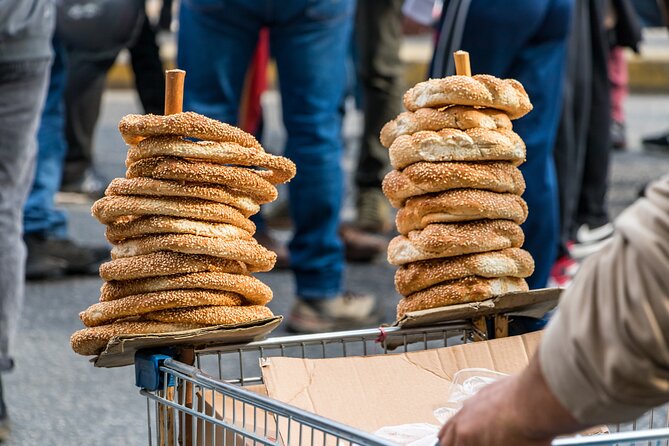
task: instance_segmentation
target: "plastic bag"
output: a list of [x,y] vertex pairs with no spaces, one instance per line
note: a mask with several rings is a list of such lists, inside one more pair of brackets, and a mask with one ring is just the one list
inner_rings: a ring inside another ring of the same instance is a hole
[[461,409],[464,401],[474,395],[484,387],[508,375],[487,369],[479,368],[470,368],[460,370],[455,374],[445,406],[435,410],[434,415],[441,424],[443,424]]
[[393,442],[399,445],[408,446],[434,446],[437,441],[437,435],[440,427],[436,425],[425,423],[416,423],[401,425],[384,427],[373,433],[382,438]]

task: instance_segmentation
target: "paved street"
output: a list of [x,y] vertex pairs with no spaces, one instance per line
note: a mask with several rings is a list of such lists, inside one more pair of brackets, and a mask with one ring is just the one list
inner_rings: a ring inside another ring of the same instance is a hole
[[[17,367],[13,373],[3,376],[13,428],[13,437],[8,444],[12,446],[49,445],[147,445],[146,404],[133,384],[133,368],[110,369],[94,369],[85,359],[71,352],[68,340],[71,333],[82,326],[77,313],[98,300],[101,280],[94,277],[29,283],[27,292],[19,339],[16,350]],[[614,158],[610,199],[612,214],[616,215],[634,199],[641,184],[669,172],[669,154],[648,154],[641,150],[639,140],[642,135],[669,128],[669,96],[632,96],[628,102],[628,124],[631,149],[627,152],[617,153]],[[99,170],[107,179],[124,175],[125,147],[116,129],[116,124],[122,115],[138,111],[134,94],[126,91],[113,91],[105,95],[101,122],[96,138],[96,162]],[[352,289],[376,292],[383,301],[387,321],[392,321],[397,297],[392,285],[393,269],[382,259],[375,265],[350,265],[346,282]],[[69,203],[72,236],[81,242],[103,243],[104,228],[90,216],[90,203]],[[293,287],[290,274],[285,272],[271,272],[259,277],[274,289],[275,298],[270,306],[277,314],[286,314],[293,300]],[[279,125],[276,96],[270,95],[266,98],[268,150],[278,151],[285,137]],[[353,142],[360,129],[359,115],[350,112],[346,122],[347,141]],[[355,157],[353,146],[347,151],[346,164],[349,169]],[[286,239],[288,234],[277,234]],[[350,206],[344,215],[350,215]]]

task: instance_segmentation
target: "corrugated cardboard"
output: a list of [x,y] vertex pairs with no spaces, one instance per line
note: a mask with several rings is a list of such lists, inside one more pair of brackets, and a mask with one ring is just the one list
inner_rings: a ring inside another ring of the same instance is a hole
[[[539,344],[541,333],[532,333],[525,335],[438,349],[392,355],[324,359],[270,358],[263,363],[262,373],[269,397],[371,433],[382,427],[411,423],[438,423],[433,414],[434,410],[444,406],[453,376],[457,371],[466,368],[484,368],[510,374],[522,371]],[[284,435],[286,426],[280,425],[280,433]]]
[[[272,415],[265,416],[263,409],[249,410],[247,405],[248,416],[242,416],[245,409],[241,401],[234,402],[231,398],[224,398],[220,393],[207,390],[197,393],[197,405],[198,411],[235,426],[244,428],[248,431],[272,440],[276,440],[276,421]],[[214,427],[212,423],[203,423],[202,419],[197,419],[197,437],[196,446],[222,446],[226,445],[249,446],[255,445],[253,440],[245,439],[232,431],[218,426]],[[263,395],[268,396],[264,384],[255,386],[246,386],[245,389]]]
[[200,329],[184,331],[176,333],[169,333],[150,335],[130,335],[113,337],[109,342],[105,350],[97,357],[91,360],[96,367],[104,367],[109,368],[130,365],[134,364],[134,358],[136,351],[142,349],[166,347],[187,347],[201,348],[231,344],[246,343],[264,338],[279,325],[282,320],[282,316],[278,316],[246,324],[226,325],[213,326]]
[[406,328],[411,328],[436,325],[443,322],[468,319],[502,313],[511,316],[526,316],[541,318],[548,312],[556,307],[562,290],[557,288],[542,289],[525,292],[517,292],[509,293],[485,301],[454,305],[407,313],[394,324]]

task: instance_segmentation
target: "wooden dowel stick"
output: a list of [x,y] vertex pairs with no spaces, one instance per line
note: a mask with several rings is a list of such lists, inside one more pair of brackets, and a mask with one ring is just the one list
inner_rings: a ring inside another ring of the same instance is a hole
[[177,69],[173,69],[171,70],[167,70],[165,74],[165,103],[164,114],[167,115],[179,113],[183,112],[183,102],[185,71]]
[[472,75],[471,70],[469,54],[468,52],[460,50],[455,52],[454,56],[456,68],[456,75],[470,76]]

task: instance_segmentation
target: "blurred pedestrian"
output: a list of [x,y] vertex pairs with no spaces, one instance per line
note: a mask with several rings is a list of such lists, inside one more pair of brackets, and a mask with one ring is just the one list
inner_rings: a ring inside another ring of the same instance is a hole
[[636,49],[641,36],[636,16],[627,0],[590,0],[577,3],[571,31],[565,92],[563,96],[563,110],[554,152],[560,190],[561,230],[559,256],[552,276],[557,285],[566,286],[569,280],[568,274],[562,275],[573,261],[571,256],[578,260],[598,250],[613,233],[613,227],[609,220],[606,199],[610,157],[612,148],[611,135],[611,85],[608,68],[611,48],[615,45]]
[[379,320],[373,295],[347,292],[343,290],[344,256],[343,243],[337,234],[344,191],[342,163],[342,114],[346,79],[345,64],[355,6],[355,0],[328,1],[312,0],[269,1],[261,3],[233,0],[226,2],[206,0],[185,0],[181,2],[178,65],[189,73],[185,89],[185,108],[225,122],[236,123],[244,78],[257,42],[259,29],[269,27],[271,51],[277,62],[284,122],[288,135],[285,154],[297,164],[297,175],[289,185],[290,214],[294,225],[294,234],[289,246],[291,267],[295,275],[297,299],[288,320],[289,329],[301,332],[327,331],[374,324]]
[[472,72],[516,79],[523,84],[534,106],[533,112],[514,122],[514,129],[523,139],[527,147],[527,160],[520,168],[528,185],[523,197],[528,203],[529,215],[523,226],[525,236],[524,246],[532,255],[536,263],[535,273],[527,280],[531,288],[542,288],[546,286],[551,268],[556,258],[559,219],[558,212],[557,184],[552,154],[560,114],[565,62],[565,52],[573,0],[514,0],[501,2],[493,0],[445,1],[434,57],[431,78],[453,74],[452,51],[460,49],[470,52]]
[[93,140],[108,72],[122,49],[129,48],[136,87],[145,113],[162,114],[164,97],[164,73],[156,40],[156,31],[145,13],[145,0],[102,0],[96,3],[97,7],[93,13],[81,13],[82,0],[64,0],[58,3],[58,33],[67,52],[67,72],[64,96],[65,100],[67,152],[60,189],[65,192],[81,193],[97,199],[103,195],[107,183],[93,169]]
[[630,421],[651,409],[669,401],[669,273],[669,176],[648,188],[646,197],[639,200],[617,219],[615,236],[604,248],[585,262],[571,287],[564,292],[556,315],[551,322],[528,368],[520,374],[490,385],[464,404],[464,408],[441,429],[440,438],[442,446],[472,445],[501,446],[549,446],[555,436],[577,432],[590,426]]
[[67,214],[55,206],[55,196],[59,189],[63,168],[63,164],[67,150],[64,134],[64,108],[63,93],[65,85],[66,71],[65,52],[56,36],[53,40],[54,58],[51,69],[48,91],[37,134],[38,148],[34,178],[28,198],[25,204],[23,217],[24,227],[23,237],[27,248],[25,275],[27,279],[40,279],[68,274],[98,274],[99,265],[109,257],[109,249],[105,247],[96,247],[80,245],[69,239],[67,226],[68,220]]
[[24,290],[25,248],[22,241],[22,208],[31,185],[36,151],[36,134],[38,122],[46,91],[51,53],[50,42],[53,30],[55,14],[51,0],[7,0],[0,3],[0,441],[7,437],[9,430],[9,421],[2,386],[1,375],[13,367],[10,349],[19,319]]
[[381,183],[386,173],[390,170],[388,151],[379,141],[379,134],[384,124],[397,116],[402,111],[401,100],[404,89],[402,82],[403,66],[399,55],[402,38],[402,0],[379,0],[375,1],[359,1],[357,7],[355,33],[357,78],[362,88],[362,104],[364,123],[359,155],[354,175],[354,183],[356,187],[355,220],[351,223],[341,224],[340,233],[345,245],[347,260],[369,262],[387,251],[387,234],[393,226],[390,205],[381,190]]

